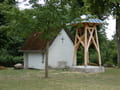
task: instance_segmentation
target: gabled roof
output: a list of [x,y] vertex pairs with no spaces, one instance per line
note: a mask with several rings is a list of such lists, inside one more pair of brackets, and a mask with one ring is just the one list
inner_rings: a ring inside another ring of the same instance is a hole
[[85,23],[93,23],[99,25],[99,24],[103,24],[105,23],[101,20],[97,18],[91,18],[81,21],[79,21],[79,18],[76,18],[75,20],[70,23],[72,24]]
[[[43,40],[45,39],[41,38],[41,35],[42,33],[36,31],[34,32],[33,32],[30,36],[25,42],[21,49],[18,51],[25,52],[35,52],[33,51],[38,52],[44,52],[47,44],[47,40]],[[64,30],[70,38],[72,41],[72,42],[75,40],[73,40],[71,35],[68,30]],[[54,40],[57,36],[56,36],[50,41],[50,46]]]

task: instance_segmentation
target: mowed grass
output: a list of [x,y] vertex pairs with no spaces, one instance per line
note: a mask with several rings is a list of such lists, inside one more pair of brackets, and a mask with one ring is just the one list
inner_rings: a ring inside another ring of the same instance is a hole
[[88,73],[82,73],[74,72],[59,70],[49,70],[49,78],[44,78],[44,71],[40,70],[15,70],[12,68],[10,68],[6,70],[0,70],[0,90],[120,90],[120,69],[110,68],[106,68],[104,73],[98,73],[94,74]]

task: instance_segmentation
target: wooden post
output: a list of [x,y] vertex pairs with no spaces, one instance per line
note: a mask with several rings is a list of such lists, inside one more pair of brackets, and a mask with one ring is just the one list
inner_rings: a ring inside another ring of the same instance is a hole
[[76,32],[75,38],[74,49],[73,58],[72,63],[73,67],[75,65],[75,61],[77,50],[77,39],[78,29],[77,27]]
[[87,66],[88,59],[88,55],[87,44],[87,31],[88,27],[89,26],[85,25],[85,41],[84,54],[84,65]]
[[97,48],[98,58],[99,64],[101,67],[101,58],[99,45],[98,37],[97,33],[97,29],[95,29],[95,33],[97,46],[98,50]]
[[88,61],[87,59],[87,64],[91,63],[90,62],[89,59],[89,51],[88,49],[87,55]]

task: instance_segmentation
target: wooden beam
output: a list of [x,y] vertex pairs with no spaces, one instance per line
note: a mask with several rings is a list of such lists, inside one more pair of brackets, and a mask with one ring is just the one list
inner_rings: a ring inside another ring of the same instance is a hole
[[74,47],[74,51],[73,56],[72,65],[75,65],[75,61],[77,49],[76,47],[77,41],[77,37],[78,31],[79,29],[77,27],[76,31],[75,40]]
[[79,41],[78,44],[80,44],[81,43],[83,47],[85,46],[84,41],[83,43],[82,39],[84,36],[84,35],[80,37],[77,35],[76,36]]
[[89,28],[88,30],[90,35],[88,42],[87,49],[89,48],[91,40],[92,40],[93,36],[94,29],[93,28],[91,32]]
[[87,35],[88,25],[86,25],[85,28],[85,41],[84,54],[84,65],[87,66],[88,59],[88,55],[86,54],[88,54],[87,45]]
[[101,67],[101,58],[99,45],[98,37],[97,33],[97,29],[95,29],[96,42],[98,47],[98,53],[97,51],[98,54],[98,58],[99,64]]

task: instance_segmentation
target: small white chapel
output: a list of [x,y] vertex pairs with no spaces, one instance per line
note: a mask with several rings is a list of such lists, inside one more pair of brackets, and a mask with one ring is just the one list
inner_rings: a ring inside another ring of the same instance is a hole
[[[73,40],[74,41],[71,36],[68,30],[64,29],[62,29],[57,36],[52,39],[49,46],[48,60],[48,64],[49,68],[61,68],[70,67],[72,66],[72,62],[74,49],[74,44]],[[36,31],[37,32],[33,32],[30,36],[25,42],[21,49],[19,50],[24,53],[24,68],[43,69],[45,68],[45,67],[46,51],[45,53],[46,43],[48,43],[44,40],[40,38],[41,33],[40,33]]]

